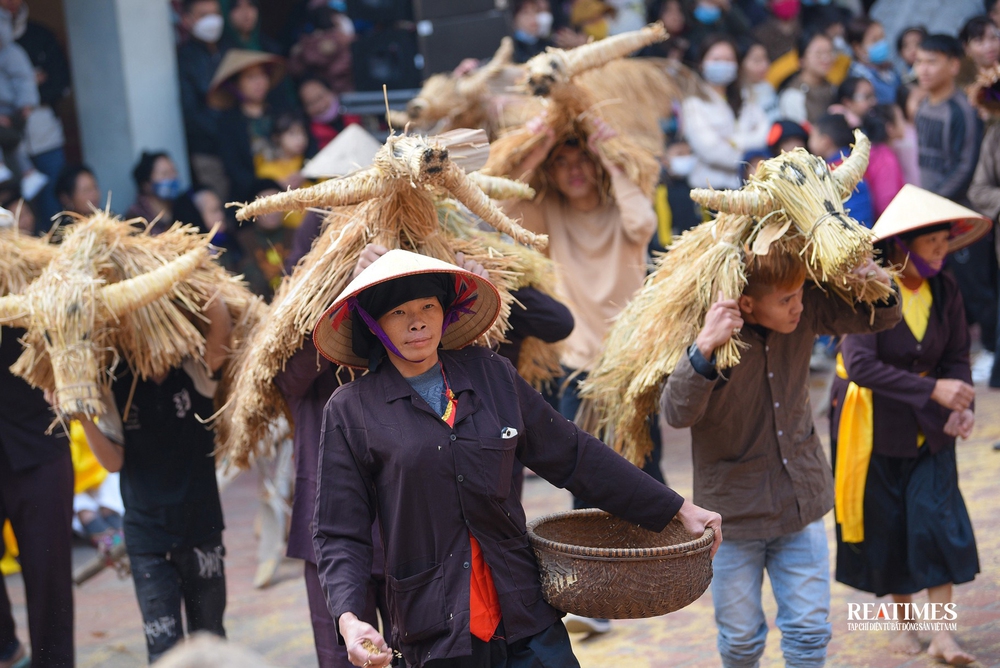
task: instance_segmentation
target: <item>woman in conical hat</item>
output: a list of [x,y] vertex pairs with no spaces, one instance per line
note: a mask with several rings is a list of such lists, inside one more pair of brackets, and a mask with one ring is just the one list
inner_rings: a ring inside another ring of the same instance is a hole
[[[712,526],[720,543],[721,516],[698,508],[651,478],[555,412],[516,372],[507,359],[472,343],[492,326],[501,308],[498,293],[479,266],[472,271],[403,250],[391,250],[363,270],[331,305],[313,331],[317,350],[336,364],[371,369],[370,373],[338,389],[327,404],[319,458],[318,497],[314,544],[327,599],[354,666],[387,666],[396,650],[409,666],[434,668],[476,666],[578,666],[558,612],[542,600],[538,566],[527,539],[524,510],[511,488],[511,471],[515,458],[558,486],[567,488],[594,504],[652,530],[661,530],[675,514],[696,535]],[[369,524],[377,516],[383,536],[393,648],[369,625],[357,619],[364,607],[373,554]]]
[[[947,254],[968,246],[992,229],[989,219],[937,195],[907,184],[893,200],[873,229],[889,260],[900,269],[899,283],[904,319],[893,328],[877,334],[845,336],[842,342],[832,392],[831,436],[835,474],[837,537],[837,580],[858,589],[892,597],[894,603],[912,603],[914,594],[926,588],[930,603],[950,604],[953,585],[971,581],[979,571],[977,549],[968,513],[957,484],[955,437],[969,438],[974,424],[972,379],[969,358],[970,342],[962,299],[955,279],[941,271]],[[973,662],[948,631],[938,631],[926,651],[933,656],[953,665]],[[910,654],[922,649],[916,631],[901,631],[893,645]]]

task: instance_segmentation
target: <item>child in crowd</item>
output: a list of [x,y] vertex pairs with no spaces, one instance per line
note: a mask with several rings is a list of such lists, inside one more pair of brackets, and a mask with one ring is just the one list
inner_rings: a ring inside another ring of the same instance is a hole
[[[237,271],[243,275],[252,291],[270,301],[284,275],[284,261],[291,249],[294,230],[283,225],[283,212],[277,212],[258,216],[254,220],[252,225],[242,227],[236,235],[241,252]],[[278,183],[269,179],[257,179],[251,184],[250,195],[251,200],[276,194],[285,190]]]
[[899,73],[902,83],[911,84],[916,78],[913,68],[916,58],[917,49],[928,33],[922,26],[915,26],[904,29],[897,39],[896,46],[898,55],[900,60]]
[[919,187],[921,183],[919,161],[919,150],[917,134],[915,123],[915,116],[919,103],[917,99],[921,94],[917,87],[904,85],[898,89],[896,103],[894,107],[894,120],[887,127],[890,137],[890,144],[898,159],[903,173],[905,182]]
[[[849,153],[853,138],[853,131],[843,115],[825,114],[814,125],[808,141],[809,152],[825,159],[832,169],[843,161],[843,155]],[[871,196],[868,184],[863,180],[858,183],[856,190],[844,204],[845,208],[853,218],[863,225],[869,228],[873,227],[875,221],[873,213]]]
[[877,105],[863,118],[862,129],[872,143],[868,167],[863,178],[870,188],[874,219],[878,219],[891,201],[902,188],[905,181],[899,161],[890,143],[889,127],[896,122],[896,105]]
[[214,413],[215,376],[228,356],[231,331],[230,313],[221,298],[216,297],[206,305],[204,314],[208,320],[204,360],[188,358],[180,368],[173,369],[161,378],[134,379],[130,370],[118,376],[105,400],[107,409],[97,424],[87,419],[80,421],[93,454],[108,471],[120,473],[125,512],[123,527],[146,639],[149,662],[153,663],[184,637],[181,619],[182,599],[189,635],[202,630],[224,637],[223,616],[226,600],[222,537],[223,519],[215,473],[213,433],[199,420]]
[[835,114],[840,114],[844,116],[852,128],[861,128],[862,120],[878,102],[873,85],[865,78],[852,76],[847,78],[837,89],[834,103],[828,108],[828,113]]
[[[771,252],[767,255],[752,257],[747,263],[748,284],[738,300],[719,300],[707,313],[704,326],[665,384],[661,400],[662,416],[675,428],[691,428],[695,502],[722,513],[727,533],[713,564],[712,595],[718,629],[718,646],[725,666],[755,666],[764,651],[768,626],[761,603],[762,577],[766,569],[778,606],[777,624],[782,634],[782,649],[787,666],[823,666],[830,636],[830,570],[824,516],[834,505],[833,475],[815,428],[809,397],[809,361],[817,334],[869,333],[885,329],[900,321],[899,301],[859,309],[806,280],[806,268],[796,256]],[[715,369],[715,350],[732,338],[736,331],[744,344],[739,364],[722,375]],[[890,284],[888,275],[870,259],[854,270],[862,277],[874,272],[883,283]]]
[[309,132],[318,149],[322,149],[340,133],[347,125],[361,123],[360,117],[352,114],[343,114],[339,98],[324,81],[318,78],[305,78],[299,84],[298,92],[304,110],[309,118]]
[[773,124],[768,135],[768,157],[775,157],[783,152],[790,151],[799,147],[806,148],[809,140],[809,124],[801,124],[788,120],[782,120]]
[[[265,151],[255,158],[255,172],[258,179],[272,180],[279,184],[283,190],[290,188],[297,188],[308,185],[301,173],[310,142],[305,120],[298,113],[282,113],[275,119],[270,144]],[[300,224],[303,214],[299,212],[290,212],[284,219],[284,225],[294,229]]]

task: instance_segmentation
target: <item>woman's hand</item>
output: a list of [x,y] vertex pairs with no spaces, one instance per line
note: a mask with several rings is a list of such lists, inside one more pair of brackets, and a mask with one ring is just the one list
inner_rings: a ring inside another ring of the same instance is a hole
[[873,279],[886,285],[891,285],[891,280],[887,272],[870,257],[866,260],[861,262],[853,271],[853,273],[863,279]]
[[946,435],[956,438],[960,436],[964,439],[970,438],[975,422],[975,416],[972,410],[967,409],[962,411],[952,411],[943,429]]
[[723,292],[719,291],[718,301],[711,306],[705,317],[705,323],[695,342],[702,355],[706,360],[710,360],[715,350],[729,341],[742,327],[744,323],[737,301],[724,299]]
[[388,248],[378,244],[370,244],[365,246],[359,257],[358,261],[352,274],[352,280],[355,278],[365,269],[381,256],[388,252]]
[[596,155],[602,155],[599,149],[602,143],[618,135],[617,131],[601,118],[595,115],[590,118],[590,123],[593,130],[588,137],[587,142],[589,150]]
[[490,278],[488,271],[482,264],[474,260],[466,259],[464,253],[458,252],[456,255],[456,265],[487,280]]
[[943,378],[937,380],[930,398],[939,404],[953,411],[964,411],[969,409],[975,397],[974,387],[960,380]]
[[714,532],[714,540],[711,550],[711,554],[713,558],[722,542],[722,531],[721,527],[722,519],[720,514],[702,508],[693,504],[689,500],[685,500],[677,515],[687,530],[692,534],[698,537],[703,535],[707,527],[711,527]]
[[340,632],[344,639],[350,661],[353,665],[365,668],[381,668],[389,665],[393,655],[385,640],[377,630],[369,624],[360,620],[352,613],[343,613],[339,619],[339,626]]

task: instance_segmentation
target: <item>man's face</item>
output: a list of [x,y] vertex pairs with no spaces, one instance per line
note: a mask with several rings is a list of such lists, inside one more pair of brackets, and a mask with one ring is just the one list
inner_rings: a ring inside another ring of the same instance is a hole
[[794,286],[786,287],[776,287],[771,292],[759,297],[752,297],[748,295],[741,296],[739,300],[740,309],[746,319],[778,333],[787,334],[794,332],[800,322],[803,309],[804,280]]
[[397,306],[378,319],[378,323],[396,348],[406,360],[415,362],[429,358],[436,351],[441,339],[444,314],[440,303],[436,297],[414,299]]
[[918,49],[914,67],[919,86],[923,91],[931,91],[938,90],[945,86],[957,76],[960,64],[958,59],[950,58],[943,53]]
[[572,200],[590,196],[597,191],[597,170],[593,161],[586,151],[577,146],[570,146],[564,145],[556,150],[550,162],[548,170],[557,190],[568,200]]

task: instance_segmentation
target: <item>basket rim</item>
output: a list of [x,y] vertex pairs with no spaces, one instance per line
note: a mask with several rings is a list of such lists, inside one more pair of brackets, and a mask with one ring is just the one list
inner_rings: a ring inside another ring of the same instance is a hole
[[[667,558],[675,558],[694,555],[709,549],[714,541],[714,530],[708,526],[702,536],[680,544],[650,548],[604,548],[581,546],[558,542],[542,537],[535,532],[536,528],[548,522],[565,519],[569,517],[606,516],[625,521],[605,511],[597,509],[578,509],[548,514],[538,517],[527,524],[527,534],[533,547],[556,553],[597,561],[646,561]],[[675,517],[671,521],[681,521]]]

